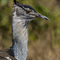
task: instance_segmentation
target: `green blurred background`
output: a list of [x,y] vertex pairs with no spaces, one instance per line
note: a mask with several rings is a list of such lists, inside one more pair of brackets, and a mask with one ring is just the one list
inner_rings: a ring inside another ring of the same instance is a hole
[[[27,60],[60,60],[60,0],[16,0],[19,1],[21,3],[26,4],[31,6],[37,11],[46,16],[50,18],[50,21],[45,20],[40,18],[37,18],[30,22],[28,27],[29,29],[29,34],[28,49],[28,55]],[[0,0],[0,50],[2,49],[6,49],[10,47],[12,43],[11,41],[12,39],[12,28],[11,23],[12,25],[12,19],[13,5],[13,0]]]

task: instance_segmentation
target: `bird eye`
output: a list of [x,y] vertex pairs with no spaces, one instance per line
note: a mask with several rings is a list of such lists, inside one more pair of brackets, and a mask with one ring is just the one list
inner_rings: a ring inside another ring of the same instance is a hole
[[31,12],[32,10],[28,8],[26,9],[25,9],[27,14]]
[[25,10],[31,12],[31,9],[27,9]]
[[26,11],[27,15],[28,14],[32,11]]

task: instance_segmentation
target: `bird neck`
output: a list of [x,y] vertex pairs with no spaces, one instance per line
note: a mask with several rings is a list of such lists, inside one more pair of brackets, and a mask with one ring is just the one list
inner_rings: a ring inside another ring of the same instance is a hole
[[12,43],[13,41],[12,48],[12,49],[14,53],[14,57],[18,60],[26,60],[27,54],[27,47],[28,35],[28,31],[27,26],[28,24],[26,23],[29,23],[23,20],[17,21],[19,19],[16,20],[15,18],[15,21],[13,17],[12,26],[12,30],[13,36]]

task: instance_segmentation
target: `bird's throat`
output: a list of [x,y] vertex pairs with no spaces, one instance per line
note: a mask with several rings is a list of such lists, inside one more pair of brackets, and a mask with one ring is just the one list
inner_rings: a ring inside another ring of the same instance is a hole
[[26,60],[27,52],[27,46],[28,36],[27,23],[26,25],[25,21],[14,21],[13,19],[12,26],[13,37],[12,42],[13,42],[12,47],[14,54],[15,58],[18,60]]

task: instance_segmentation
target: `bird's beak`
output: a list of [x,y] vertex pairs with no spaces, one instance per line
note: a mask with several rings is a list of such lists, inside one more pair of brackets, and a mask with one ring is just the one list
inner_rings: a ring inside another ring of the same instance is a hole
[[49,20],[49,18],[37,12],[36,15],[36,17],[42,18],[46,20]]

